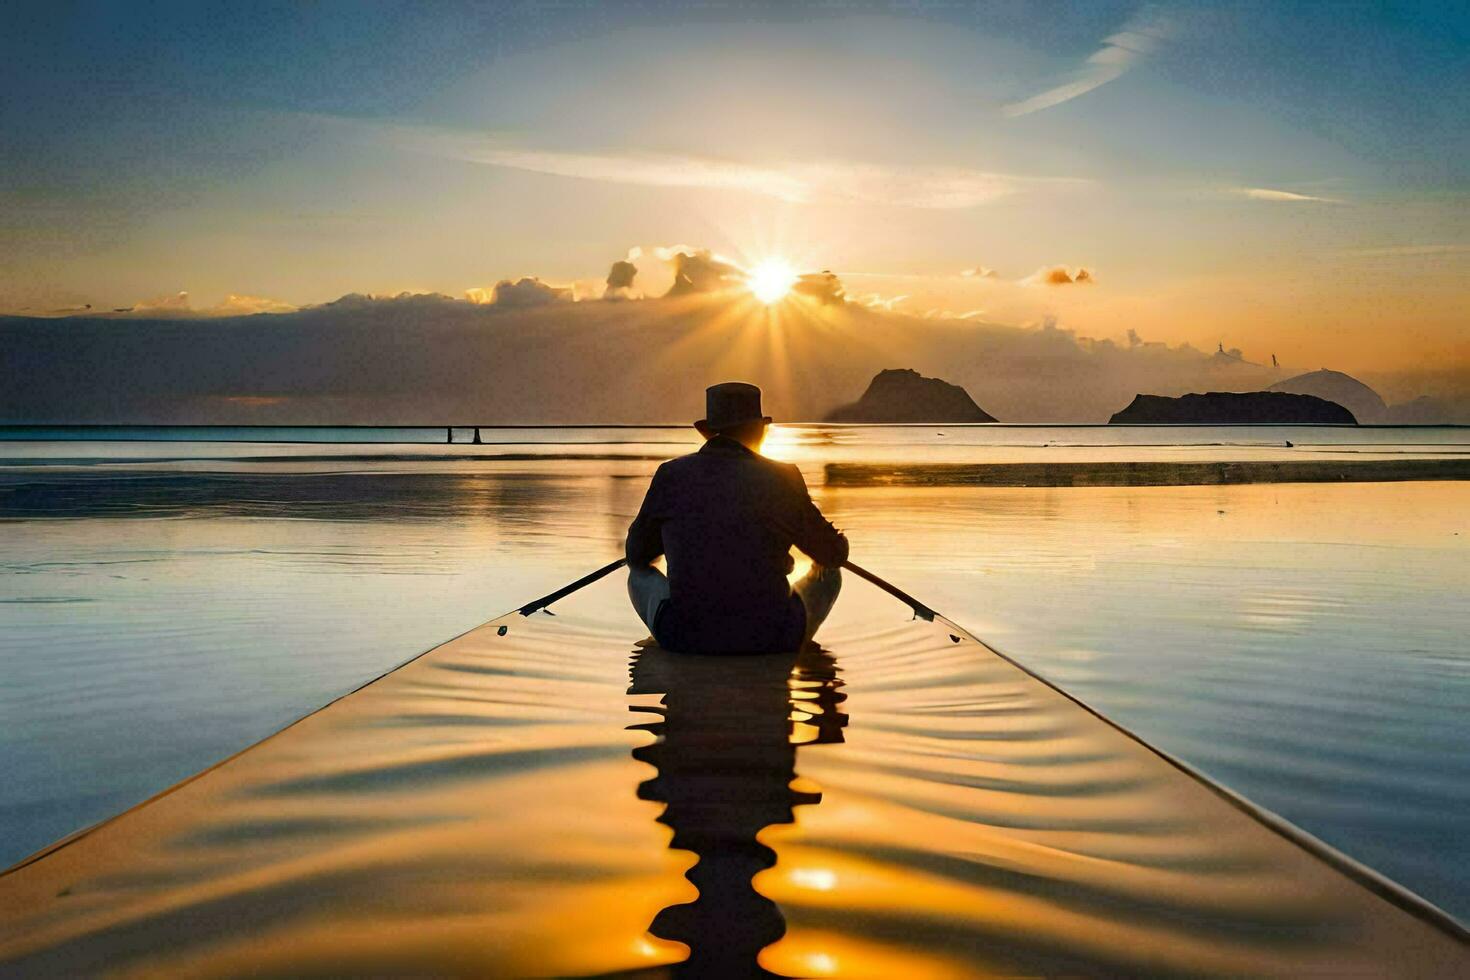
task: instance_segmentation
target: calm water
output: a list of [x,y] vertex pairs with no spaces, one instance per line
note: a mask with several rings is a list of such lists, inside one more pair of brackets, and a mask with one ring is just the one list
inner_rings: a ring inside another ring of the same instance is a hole
[[[1470,810],[1470,602],[1470,487],[1462,483],[1062,489],[821,487],[821,462],[1054,458],[1272,458],[1302,453],[1463,455],[1470,437],[1456,429],[803,428],[778,430],[770,451],[802,463],[821,505],[854,539],[854,559],[903,586],[976,633],[1242,793],[1462,916],[1470,916],[1470,838],[1462,815]],[[483,430],[486,446],[398,443],[377,446],[186,441],[16,441],[0,444],[0,673],[1,861],[17,859],[52,839],[117,811],[225,756],[420,651],[613,558],[656,461],[692,444],[680,430]],[[895,660],[867,666],[870,683],[890,670],[894,688],[915,701],[940,696],[944,677]],[[539,706],[552,715],[569,707],[555,698]]]

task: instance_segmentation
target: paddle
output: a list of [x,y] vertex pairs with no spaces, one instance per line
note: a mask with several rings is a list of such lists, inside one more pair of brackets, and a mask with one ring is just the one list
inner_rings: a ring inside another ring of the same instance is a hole
[[[626,559],[618,559],[547,595],[522,606],[518,611],[522,616],[527,617],[539,611],[551,612],[545,607],[599,580],[626,565]],[[843,567],[876,586],[910,607],[918,618],[932,622],[937,615],[934,611],[905,592],[885,580],[850,561],[844,563]]]
[[910,607],[918,618],[931,622],[936,618],[936,612],[907,593],[883,579],[850,561],[844,563],[843,567],[874,585]]
[[521,607],[518,611],[523,617],[527,617],[557,601],[603,578],[626,564],[626,558],[620,558],[545,596]]

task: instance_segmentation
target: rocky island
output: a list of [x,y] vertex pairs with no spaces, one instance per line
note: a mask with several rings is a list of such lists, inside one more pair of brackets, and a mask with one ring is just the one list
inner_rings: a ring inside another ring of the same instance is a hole
[[1357,421],[1351,412],[1336,403],[1310,395],[1271,391],[1253,392],[1225,392],[1193,393],[1175,397],[1138,394],[1130,405],[1110,418],[1109,424],[1182,424],[1203,425],[1226,424],[1280,424],[1284,423],[1357,425]]
[[928,378],[911,369],[886,369],[876,375],[858,401],[833,410],[825,419],[830,422],[894,423],[983,423],[998,421],[977,405],[964,388],[936,378]]

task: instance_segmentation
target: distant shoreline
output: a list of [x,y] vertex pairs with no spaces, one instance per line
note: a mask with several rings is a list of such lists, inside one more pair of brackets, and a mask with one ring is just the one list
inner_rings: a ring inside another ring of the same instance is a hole
[[[68,438],[68,434],[109,430],[121,433],[150,431],[229,430],[253,432],[325,430],[420,430],[443,433],[448,427],[460,432],[470,432],[477,427],[483,430],[580,430],[689,429],[690,422],[651,422],[647,423],[478,423],[433,424],[319,423],[243,424],[225,423],[0,423],[0,442],[43,441]],[[983,423],[896,422],[865,422],[777,421],[776,425],[794,428],[885,428],[958,430],[969,429],[1055,428],[1060,429],[1118,429],[1124,427],[1106,422],[1042,422],[1002,421]],[[1368,423],[1356,425],[1292,422],[1268,423],[1153,423],[1125,426],[1130,429],[1208,429],[1231,428],[1265,429],[1304,428],[1367,430],[1470,429],[1470,423]],[[320,442],[326,440],[244,439],[229,441],[290,442]],[[126,441],[151,441],[136,435],[121,437]]]
[[1470,458],[1463,459],[1228,461],[1148,462],[1063,462],[974,464],[964,463],[897,465],[830,463],[825,466],[826,486],[920,486],[1063,487],[1227,485],[1281,483],[1324,483],[1470,480]]

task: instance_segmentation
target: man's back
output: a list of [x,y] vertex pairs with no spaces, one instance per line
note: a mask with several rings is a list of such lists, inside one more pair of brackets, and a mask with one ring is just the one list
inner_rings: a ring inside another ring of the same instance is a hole
[[838,567],[847,558],[847,541],[815,508],[797,467],[760,456],[731,438],[715,436],[698,452],[661,465],[627,537],[627,556],[631,565],[646,565],[662,554],[667,554],[670,598],[655,631],[661,643],[676,649],[724,650],[795,649],[805,628],[802,608],[785,579],[792,566],[789,551],[793,543],[820,565]]

